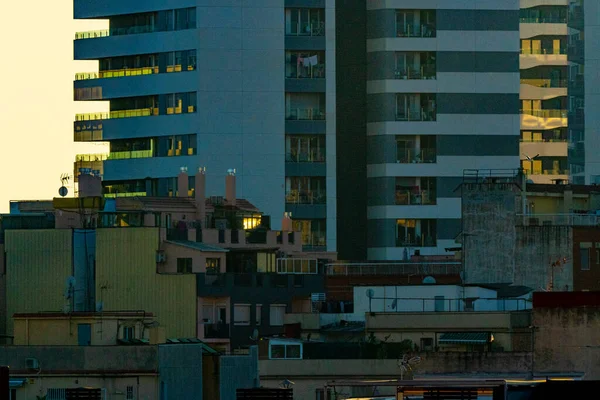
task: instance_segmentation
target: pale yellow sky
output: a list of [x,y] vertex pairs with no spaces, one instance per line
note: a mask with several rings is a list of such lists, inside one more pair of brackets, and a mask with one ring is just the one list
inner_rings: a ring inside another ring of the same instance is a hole
[[[73,40],[75,31],[80,31],[105,28],[106,23],[102,21],[73,21],[72,0],[49,1],[45,0],[35,0],[31,2],[14,1],[2,3],[3,15],[8,16],[0,26],[0,52],[3,60],[0,64],[0,213],[8,212],[9,200],[30,199],[49,199],[58,195],[61,173],[73,173],[74,154],[78,153],[101,152],[106,149],[100,145],[73,144],[73,117],[76,112],[106,111],[106,104],[73,102],[73,79],[76,72],[97,71],[97,62],[73,62]],[[27,15],[26,24],[22,18],[14,17]],[[69,188],[72,195],[73,190],[71,184]]]

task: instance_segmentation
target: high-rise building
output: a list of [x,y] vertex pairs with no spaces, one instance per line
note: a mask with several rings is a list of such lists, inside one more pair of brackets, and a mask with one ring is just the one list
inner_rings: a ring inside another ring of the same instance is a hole
[[538,183],[549,183],[559,180],[566,181],[569,177],[568,156],[568,89],[568,68],[567,53],[568,31],[567,25],[568,13],[567,0],[560,1],[548,0],[537,1],[521,0],[520,27],[521,51],[520,59],[521,77],[521,154],[522,166],[531,181]]
[[597,39],[600,34],[600,23],[599,19],[600,5],[597,1],[570,0],[568,8],[568,28],[569,96],[569,163],[573,182],[581,184],[600,184],[600,154],[598,150],[600,146],[600,116],[597,111],[600,106],[600,91],[595,83],[600,83],[598,71],[600,67],[598,57],[600,50],[600,44]]
[[[110,112],[76,115],[75,141],[104,141],[110,143],[110,153],[102,165],[104,195],[109,196],[173,196],[177,191],[177,174],[182,166],[192,171],[205,166],[208,174],[224,177],[228,172],[237,174],[237,195],[250,199],[272,217],[273,226],[279,226],[285,212],[290,213],[296,230],[301,230],[305,247],[319,251],[334,251],[336,247],[336,92],[334,0],[254,1],[235,2],[182,0],[124,1],[74,0],[74,18],[79,19],[105,19],[110,24],[107,30],[77,33],[74,48],[75,60],[99,60],[99,72],[76,74],[75,100],[104,100],[110,103]],[[223,193],[222,179],[210,179],[206,186],[207,196]],[[190,196],[195,188],[192,172],[189,184]]]
[[519,4],[517,0],[456,2],[420,0],[400,1],[367,1],[367,115],[368,257],[374,260],[403,260],[417,250],[423,255],[444,253],[448,247],[452,247],[461,230],[461,204],[459,186],[465,169],[489,169],[518,168],[519,161]]
[[[272,225],[277,228],[285,212],[290,213],[296,229],[302,231],[306,249],[336,251],[345,260],[398,260],[418,252],[424,255],[445,253],[460,232],[461,205],[458,188],[465,169],[517,168],[519,164],[519,0],[443,2],[435,0],[342,0],[296,0],[236,2],[180,0],[124,1],[75,0],[75,18],[107,19],[109,30],[76,34],[75,59],[99,61],[99,73],[78,74],[74,93],[77,100],[108,100],[110,113],[78,115],[75,124],[75,141],[110,141],[109,158],[81,158],[78,165],[102,170],[105,196],[174,195],[177,191],[176,175],[180,167],[207,167],[207,174],[222,175],[235,168],[238,193],[272,216]],[[207,196],[224,191],[213,178],[206,188]],[[196,186],[190,177],[190,196]]]

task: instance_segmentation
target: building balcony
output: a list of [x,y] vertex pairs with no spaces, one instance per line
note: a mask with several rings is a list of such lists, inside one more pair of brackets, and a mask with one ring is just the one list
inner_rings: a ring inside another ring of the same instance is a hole
[[200,324],[199,323],[201,331],[204,333],[203,339],[230,339],[230,325],[225,323],[204,323]]
[[539,109],[535,110],[529,109],[520,109],[521,114],[533,116],[539,118],[567,118],[568,114],[568,110],[562,109]]
[[390,275],[458,275],[462,270],[461,262],[449,261],[451,262],[417,262],[395,263],[337,263],[327,264],[326,269],[326,274],[330,276],[367,276]]
[[[154,67],[136,68],[130,68],[114,70],[108,70],[96,72],[78,73],[76,74],[75,79],[76,81],[83,80],[101,79],[112,78],[136,76],[158,74],[159,72],[159,66]],[[178,66],[172,66],[173,72],[178,72],[182,70],[180,65]]]
[[568,88],[568,79],[521,79],[520,81],[521,85],[528,85],[537,87],[542,88]]
[[436,69],[435,65],[423,65],[418,68],[396,69],[394,75],[396,79],[419,80],[427,80],[436,79]]
[[434,191],[424,191],[402,190],[396,190],[395,197],[395,205],[436,205],[436,196]]
[[537,154],[540,157],[567,157],[568,147],[566,140],[561,140],[551,141],[521,141],[520,145],[520,149],[521,153],[529,155],[532,157]]
[[286,162],[291,163],[324,163],[326,160],[325,153],[318,151],[311,151],[309,152],[290,152],[286,153],[285,158],[286,156]]
[[286,193],[286,204],[326,204],[326,192],[321,190],[311,191],[307,191],[291,190]]
[[93,113],[86,113],[76,114],[75,121],[94,121],[112,119],[131,118],[140,117],[155,116],[159,115],[158,108],[141,108],[143,109],[120,110],[107,112]]
[[119,160],[128,159],[145,158],[149,158],[154,156],[154,150],[138,150],[136,151],[127,151],[113,152],[109,153],[107,160]]
[[398,163],[406,164],[407,163],[435,163],[437,159],[437,152],[435,148],[422,148],[418,149],[398,149],[397,160]]
[[325,121],[325,113],[324,109],[318,108],[291,108],[286,110],[286,119],[294,121]]
[[101,30],[96,30],[88,31],[76,32],[75,35],[75,40],[89,39],[107,37],[110,35],[109,29],[105,29]]
[[557,54],[550,51],[549,53],[522,53],[519,57],[520,61],[519,65],[521,70],[529,69],[540,66],[568,66],[567,54],[562,52]]

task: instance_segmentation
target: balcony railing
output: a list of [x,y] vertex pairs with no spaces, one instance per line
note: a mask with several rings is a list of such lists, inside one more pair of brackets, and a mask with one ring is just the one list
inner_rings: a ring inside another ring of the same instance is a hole
[[417,80],[432,79],[436,79],[436,67],[432,66],[424,65],[417,69],[413,68],[405,69],[399,69],[395,71],[395,78],[398,79]]
[[430,235],[415,235],[414,237],[396,238],[396,247],[435,247],[437,242],[436,243],[436,238]]
[[387,313],[400,312],[474,312],[481,311],[486,312],[521,311],[530,310],[533,306],[531,300],[520,298],[477,298],[473,299],[463,298],[402,298],[401,297],[374,297],[370,299],[372,312],[385,312]]
[[576,214],[516,214],[516,224],[520,226],[596,226],[600,226],[600,215],[590,214]]
[[293,189],[286,193],[286,204],[326,204],[326,192],[321,190],[311,191],[299,191]]
[[299,66],[293,63],[287,63],[286,66],[286,79],[318,79],[325,78],[325,64],[323,63],[315,65],[308,67]]
[[315,274],[319,273],[318,263],[318,259],[287,258],[279,258],[276,260],[277,268],[277,273],[282,274]]
[[325,162],[325,156],[324,152],[315,151],[313,152],[302,152],[286,153],[286,162],[307,163],[321,163]]
[[102,30],[98,30],[88,31],[78,32],[74,35],[76,40],[85,39],[96,38],[107,37],[111,34],[110,33],[108,29],[104,29]]
[[396,205],[436,205],[436,197],[435,192],[431,191],[424,191],[416,192],[409,190],[397,190],[395,194],[395,199]]
[[550,16],[544,16],[540,17],[520,17],[520,22],[523,23],[541,23],[566,24],[567,20],[566,16],[562,17]]
[[521,114],[530,115],[541,118],[567,118],[568,110],[558,109],[543,109],[533,110],[531,109],[525,110],[521,109]]
[[430,25],[426,25],[406,24],[407,25],[398,26],[397,33],[397,37],[418,37],[431,38],[436,37],[436,28]]
[[138,150],[136,151],[129,151],[115,152],[111,152],[108,157],[108,160],[135,159],[136,158],[148,158],[153,157],[153,150]]
[[537,87],[546,88],[567,88],[568,84],[568,80],[564,79],[521,79],[520,83],[522,84],[529,85]]
[[134,68],[129,68],[114,70],[108,70],[96,72],[78,73],[76,74],[75,79],[76,81],[83,80],[97,79],[112,78],[122,77],[137,76],[145,75],[158,74],[159,70],[158,65],[154,67]]
[[524,143],[564,143],[568,141],[568,139],[566,138],[538,138],[540,139],[533,138],[525,139],[521,138],[520,141]]
[[352,275],[356,276],[375,275],[449,275],[460,274],[462,269],[461,262],[434,262],[428,263],[425,262],[421,263],[339,263],[327,264],[326,268],[328,275],[339,275],[343,276]]
[[142,109],[122,110],[106,112],[96,113],[90,113],[76,114],[75,119],[77,121],[89,121],[96,120],[115,119],[135,117],[155,116],[158,115],[158,108],[144,108]]
[[396,121],[436,121],[436,116],[435,112],[433,108],[422,108],[419,110],[412,110],[397,112],[396,117]]
[[325,22],[315,22],[313,23],[298,23],[293,27],[296,29],[292,29],[285,31],[287,36],[325,36]]
[[312,232],[309,234],[302,234],[302,242],[303,246],[308,248],[311,247],[322,247],[326,246],[326,232]]
[[325,120],[325,111],[318,108],[292,108],[287,111],[286,120]]
[[226,339],[230,337],[229,324],[223,323],[202,323],[204,334],[204,339]]
[[547,49],[545,48],[538,49],[524,48],[521,49],[521,54],[524,55],[566,55],[567,53],[567,47],[565,46],[557,50],[550,48]]
[[406,149],[403,151],[399,151],[397,155],[397,163],[436,163],[436,148],[422,148],[418,150]]

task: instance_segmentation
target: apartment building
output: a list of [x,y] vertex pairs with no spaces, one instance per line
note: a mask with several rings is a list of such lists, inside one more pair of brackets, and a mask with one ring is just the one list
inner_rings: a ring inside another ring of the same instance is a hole
[[[75,117],[74,136],[76,142],[109,141],[111,150],[105,160],[95,158],[81,162],[101,162],[105,194],[116,196],[173,196],[179,190],[175,171],[184,166],[194,171],[203,166],[212,173],[223,176],[234,168],[238,177],[236,189],[240,196],[250,200],[273,218],[273,226],[279,226],[285,213],[292,216],[294,227],[302,232],[303,244],[312,250],[331,251],[336,250],[336,138],[335,35],[334,0],[294,0],[275,2],[198,2],[194,0],[109,1],[74,0],[74,18],[79,19],[102,19],[108,21],[108,30],[77,33],[74,48],[75,60],[99,60],[99,72],[76,74],[75,100],[103,100],[111,104],[109,113],[80,114]],[[221,180],[215,180],[206,186],[208,196],[222,193]],[[197,184],[191,176],[188,189],[192,192]]]
[[568,1],[543,1],[521,0],[520,24],[521,53],[520,58],[521,80],[521,163],[530,180],[537,183],[550,183],[556,180],[567,180],[569,176],[568,155],[568,104],[569,76],[567,56],[568,32],[567,24],[568,16]]
[[372,260],[401,260],[417,251],[423,255],[446,253],[445,249],[453,246],[460,231],[461,206],[460,195],[456,190],[461,181],[464,169],[518,167],[519,97],[519,16],[519,1],[483,2],[451,2],[421,1],[368,1],[367,6],[367,124],[367,188],[368,258]]
[[581,184],[596,184],[600,182],[600,160],[597,150],[599,143],[600,118],[594,110],[598,110],[599,98],[597,86],[598,80],[598,67],[595,54],[599,51],[598,42],[595,38],[598,34],[598,3],[593,1],[570,0],[568,11],[568,33],[569,93],[569,156],[570,170],[573,182]]

